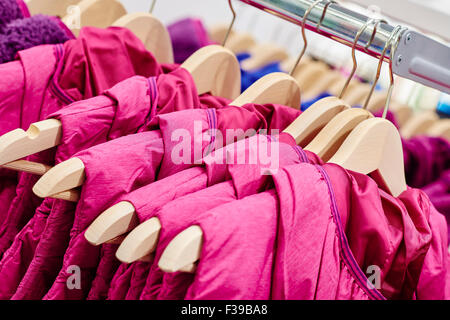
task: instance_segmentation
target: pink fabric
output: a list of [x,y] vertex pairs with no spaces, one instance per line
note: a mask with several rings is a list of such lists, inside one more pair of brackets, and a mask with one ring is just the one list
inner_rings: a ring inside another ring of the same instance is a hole
[[[208,149],[212,147],[215,142],[214,137],[209,134],[210,129],[215,129],[217,123],[223,123],[224,128],[217,128],[221,131],[231,126],[237,107],[228,107],[228,113],[221,113],[222,118],[228,118],[230,122],[218,121],[215,109],[182,111],[174,113],[158,116],[152,122],[152,127],[159,125],[164,146],[164,155],[159,168],[158,178],[165,177],[190,167],[199,159]],[[81,266],[89,264],[88,271],[84,272],[86,278],[90,277],[97,267],[94,262],[98,260],[98,252],[91,250],[92,254],[92,260],[87,258],[86,252],[90,252],[84,247],[91,247],[84,238],[82,231],[87,228],[101,211],[89,211],[80,215],[76,214],[75,225],[72,231],[71,242],[65,256],[63,267],[57,279],[45,298],[48,299],[59,299],[63,298],[78,299],[84,298],[86,294],[85,290],[90,288],[85,286],[83,290],[68,290],[65,284],[65,280],[70,275],[66,273],[67,266],[76,264]],[[175,129],[185,128],[191,137],[205,137],[201,143],[200,150],[193,140],[187,142],[191,145],[192,154],[190,156],[191,163],[186,163],[174,164],[171,158],[172,150],[178,146],[173,142],[172,133]],[[250,128],[265,129],[266,122],[260,120],[261,115],[255,115],[254,109],[259,109],[252,106],[250,111],[246,113],[242,113],[239,107],[239,116],[248,116],[238,119],[243,125],[244,131]],[[283,117],[289,124],[299,113],[299,111],[286,111],[291,108],[286,107],[275,109],[288,115]],[[93,162],[89,164],[85,163],[85,167],[102,164],[99,162]],[[201,124],[201,130],[196,129],[194,125],[197,121]],[[129,173],[131,169],[127,167],[128,179],[130,179]],[[102,168],[96,168],[96,170],[105,170]],[[83,256],[83,261],[77,261]],[[133,163],[138,166],[144,164]],[[84,184],[85,188],[89,182]],[[289,113],[292,118],[288,118]],[[104,173],[106,176],[110,173]],[[198,156],[195,151],[197,149]]]
[[[75,154],[77,147],[81,149],[131,133],[146,130],[146,124],[156,112],[163,113],[183,108],[202,108],[202,101],[206,101],[208,106],[213,105],[213,100],[210,96],[198,97],[196,93],[195,85],[187,70],[177,69],[169,74],[161,75],[158,79],[152,78],[148,79],[137,76],[124,81],[104,93],[104,95],[76,103],[51,116],[59,119],[63,124],[63,143],[58,148],[57,160],[63,159],[62,155]],[[36,251],[36,256],[26,273],[13,299],[34,299],[42,297],[51,285],[61,264],[61,260],[68,243],[70,227],[73,223],[73,213],[55,210],[50,213],[50,222],[58,224],[62,223],[67,226],[63,228],[51,229],[52,223],[46,228],[42,240]],[[22,278],[19,274],[11,278],[11,266],[5,266],[9,279],[14,279],[14,283]],[[48,265],[45,258],[49,255],[59,257],[52,266]],[[226,101],[223,99],[216,99],[215,106],[219,107]],[[17,249],[8,253],[15,257],[19,254]],[[61,237],[61,241],[54,240]],[[41,284],[36,286],[36,281]],[[158,93],[162,89],[162,95]],[[42,271],[43,267],[46,271]]]

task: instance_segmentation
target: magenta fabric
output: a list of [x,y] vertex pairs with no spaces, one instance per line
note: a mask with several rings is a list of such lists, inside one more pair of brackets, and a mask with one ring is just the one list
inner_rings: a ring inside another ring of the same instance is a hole
[[422,136],[418,136],[407,140],[403,140],[403,147],[405,159],[405,168],[407,183],[410,186],[416,188],[421,188],[439,179],[443,172],[450,169],[450,143],[442,138]]
[[[276,167],[271,163],[265,163],[264,158],[259,157],[261,151],[273,143],[272,139],[277,137],[254,136],[246,140],[242,140],[235,144],[229,145],[222,150],[218,150],[205,159],[205,168],[208,178],[208,185],[219,183],[202,190],[177,199],[169,203],[156,213],[161,223],[162,227],[155,257],[146,285],[141,295],[141,300],[157,299],[166,300],[183,299],[193,276],[183,273],[165,274],[157,267],[157,262],[170,241],[179,233],[189,226],[191,221],[211,209],[232,201],[263,191],[271,186],[271,179],[269,174],[261,174],[271,169],[275,170],[291,164],[309,161],[302,149],[294,145],[288,145],[283,143],[275,144],[279,157]],[[257,163],[249,163],[249,159],[257,159]],[[218,159],[228,159],[228,165],[223,162]],[[229,163],[233,154],[236,159]],[[237,162],[238,158],[245,159],[245,161]],[[225,180],[229,181],[218,183]]]
[[[145,130],[146,124],[156,112],[161,113],[169,112],[183,108],[202,108],[202,101],[206,100],[208,106],[213,105],[213,100],[210,96],[198,97],[196,93],[195,85],[189,73],[183,69],[177,69],[169,74],[163,74],[156,78],[145,78],[137,76],[124,81],[104,93],[104,95],[76,103],[50,116],[60,120],[63,124],[63,144],[57,147],[59,155],[74,154],[77,147],[81,149],[128,134]],[[73,214],[52,209],[49,221],[58,225],[62,223],[67,227],[51,229],[51,223],[45,230],[42,243],[37,248],[34,259],[15,294],[14,299],[34,299],[41,297],[49,287],[56,276],[55,272],[60,268],[61,259],[68,244],[70,227],[73,223]],[[50,267],[45,257],[50,256],[58,257]],[[11,277],[11,267],[5,266],[10,279],[21,280],[20,276]],[[220,108],[226,99],[216,99],[215,106]],[[15,256],[19,254],[16,249],[9,251],[10,255]],[[54,241],[59,237],[62,241]],[[35,285],[36,280],[41,285]],[[62,158],[57,156],[58,161]],[[46,271],[42,271],[43,267]]]
[[429,197],[436,209],[446,217],[447,223],[449,230],[449,234],[448,238],[450,243],[450,170],[448,170],[443,173],[438,180],[429,184],[422,188],[422,189]]
[[[231,154],[237,155],[243,151],[246,155],[244,161],[249,161],[249,146],[264,148],[266,137],[252,137],[246,141],[242,140],[236,144],[230,145],[214,152],[204,160],[205,167],[200,167],[191,168],[158,181],[125,196],[122,200],[133,203],[140,221],[145,221],[155,216],[161,206],[172,201],[176,198],[181,200],[181,196],[192,193],[211,185],[233,178],[235,184],[243,184],[239,187],[264,188],[267,176],[261,176],[261,165],[238,165],[245,168],[237,175],[233,169],[226,165],[224,159],[229,158]],[[140,262],[129,266],[123,265],[117,272],[109,293],[109,299],[115,300],[122,299],[137,299],[146,281],[139,277],[146,276],[152,262]],[[306,161],[307,157],[300,148],[285,148],[286,144],[281,144],[279,154],[282,158],[280,165],[291,162],[300,157],[300,161]],[[207,204],[204,208],[216,204],[213,194],[210,198],[211,203]],[[181,205],[186,216],[189,217],[188,208]],[[203,210],[201,205],[195,211],[200,214]],[[218,197],[217,201],[224,201],[229,198]],[[295,141],[290,139],[291,146],[295,146]],[[129,286],[128,295],[124,293]],[[130,278],[125,275],[134,273]],[[191,203],[197,203],[194,199]],[[187,197],[187,202],[191,198]]]
[[[189,110],[158,116],[155,119],[152,126],[159,125],[164,146],[164,155],[159,168],[158,179],[175,173],[190,167],[210,148],[217,142],[209,132],[213,129],[223,130],[230,127],[236,113],[237,107],[228,107],[228,113],[221,113],[221,117],[229,120],[228,125],[225,120],[219,121],[216,115],[216,110],[212,109],[204,110]],[[85,270],[84,274],[87,279],[87,283],[89,283],[89,277],[94,275],[97,266],[95,265],[98,260],[98,252],[91,249],[92,255],[92,260],[86,258],[89,251],[86,247],[91,247],[84,238],[84,236],[81,232],[88,227],[101,211],[101,210],[93,212],[83,212],[79,218],[75,217],[75,225],[79,225],[75,231],[71,232],[71,244],[66,252],[63,267],[57,279],[52,287],[45,297],[47,299],[80,299],[84,298],[89,287],[84,286],[84,290],[68,290],[65,284],[65,280],[70,276],[66,271],[68,265],[89,265],[87,268],[89,272]],[[188,141],[193,154],[191,154],[189,163],[174,164],[171,158],[171,153],[177,146],[172,139],[172,134],[175,130],[183,128],[189,133],[191,137],[206,137],[201,143],[198,156],[195,151],[197,147],[195,141]],[[252,106],[251,111],[247,111],[247,118],[240,118],[239,120],[243,125],[243,131],[250,128],[265,129],[266,121],[260,121],[261,114],[255,115],[253,109],[258,109]],[[287,111],[289,107],[277,108],[280,112],[285,113],[284,118],[288,125],[300,112],[295,110]],[[199,132],[195,132],[195,124],[196,120],[201,124]],[[96,162],[92,161],[91,166],[99,166],[100,162]],[[218,123],[226,125],[222,128],[217,128]],[[241,111],[239,107],[239,116],[245,115]],[[280,119],[272,115],[271,119]],[[100,167],[95,170],[105,170]],[[138,166],[143,164],[134,163]],[[127,168],[129,173],[131,168]],[[79,261],[81,257],[85,258]],[[289,113],[291,117],[289,120]],[[88,167],[87,163],[84,164]]]
[[[20,60],[9,65],[3,78],[11,82],[1,82],[5,87],[6,98],[1,100],[0,109],[1,119],[11,119],[11,124],[5,125],[7,131],[17,128],[27,129],[30,124],[43,119],[63,106],[76,100],[87,98],[97,95],[120,81],[137,74],[148,76],[158,75],[162,72],[161,68],[150,53],[146,51],[141,41],[128,30],[117,28],[102,29],[92,28],[83,28],[78,38],[67,42],[63,45],[43,46],[33,48],[19,52]],[[1,215],[7,215],[2,219],[9,222],[0,225],[0,257],[10,245],[14,237],[26,223],[42,200],[38,199],[30,190],[39,177],[30,174],[22,173],[12,178],[10,185],[17,183],[16,195],[12,201],[2,203],[0,209]],[[30,156],[28,160],[44,163],[53,164],[54,153],[50,151]],[[10,92],[7,88],[17,80],[18,86]],[[111,47],[121,48],[112,54],[110,50],[104,50]],[[10,195],[12,191],[5,192]],[[3,123],[0,127],[4,128]]]

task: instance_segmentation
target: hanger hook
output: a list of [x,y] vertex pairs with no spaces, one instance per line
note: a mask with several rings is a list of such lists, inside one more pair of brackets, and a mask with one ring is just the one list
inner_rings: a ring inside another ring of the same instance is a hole
[[320,27],[321,27],[327,11],[328,7],[332,4],[337,4],[337,2],[332,0],[326,3],[323,10],[322,15],[316,27],[316,30],[319,34],[320,32]]
[[351,72],[339,96],[339,99],[342,99],[349,85],[349,84],[353,77],[356,71],[357,67],[357,63],[355,50],[359,39],[362,34],[366,29],[368,26],[374,22],[374,19],[370,19],[366,21],[366,22],[359,30],[356,35],[355,39],[352,46],[352,53],[353,67]]
[[390,45],[391,48],[390,51],[389,67],[390,83],[390,85],[388,91],[388,93],[386,99],[385,106],[382,117],[384,119],[386,119],[387,113],[388,112],[390,103],[394,86],[394,79],[392,63],[393,63],[395,52],[398,46],[400,40],[403,33],[408,28],[401,28],[403,29],[398,28],[396,34],[397,38],[394,44],[392,44],[393,40],[393,38]]
[[291,77],[293,75],[306,50],[307,46],[307,40],[305,32],[305,27],[307,19],[307,18],[312,10],[313,9],[320,3],[323,1],[321,0],[316,0],[305,12],[302,22],[302,35],[304,44],[303,48],[292,69],[290,73]]
[[378,64],[377,69],[369,95],[367,97],[364,104],[363,109],[367,109],[368,105],[375,88],[380,76],[382,66],[387,48],[391,45],[394,38],[394,37],[397,33],[401,27],[402,26],[398,26],[393,29],[389,38],[386,42],[383,50],[380,56],[380,58]]
[[380,23],[388,24],[388,22],[386,20],[382,19],[377,19],[375,24],[373,30],[371,37],[369,41],[364,48],[367,53],[368,49],[372,43],[377,32],[378,27]]
[[235,22],[236,18],[236,13],[233,7],[231,0],[228,0],[228,3],[233,16],[233,17],[228,29],[222,44],[223,47],[225,47],[227,41],[232,30],[232,28]]
[[158,0],[153,0],[151,4],[151,6],[149,12],[151,15],[153,12],[154,8],[157,1]]

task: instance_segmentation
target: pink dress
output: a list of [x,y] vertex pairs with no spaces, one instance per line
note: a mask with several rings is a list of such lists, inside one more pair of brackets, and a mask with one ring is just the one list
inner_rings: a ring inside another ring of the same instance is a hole
[[[264,129],[268,120],[263,118],[266,114],[274,123],[288,125],[300,112],[287,107],[277,106],[266,106],[248,105],[243,107],[230,107],[217,110],[213,109],[203,110],[189,110],[157,116],[153,124],[159,126],[162,138],[164,148],[162,161],[155,160],[152,165],[158,167],[158,178],[165,177],[190,167],[196,162],[196,144],[199,139],[188,142],[192,151],[190,162],[185,162],[174,165],[171,156],[172,150],[178,146],[172,139],[172,134],[175,130],[183,128],[194,137],[204,137],[200,147],[199,157],[207,150],[213,149],[213,143],[217,143],[216,136],[209,133],[217,131],[212,129],[218,129],[219,133],[225,128],[235,127],[236,123],[240,123],[244,132],[249,128]],[[89,282],[95,274],[98,258],[98,248],[94,248],[86,242],[82,233],[106,207],[96,210],[86,210],[94,205],[84,205],[83,194],[90,195],[97,192],[99,186],[98,182],[90,182],[88,173],[87,179],[83,187],[82,198],[78,204],[75,216],[75,221],[68,250],[66,252],[63,266],[58,277],[45,298],[50,299],[59,299],[63,298],[80,299],[85,298],[90,287],[84,286],[82,290],[68,290],[64,281],[71,275],[67,273],[67,267],[74,264],[79,266],[88,265],[83,273]],[[105,176],[110,176],[109,170],[105,170],[104,164],[93,156],[85,158],[82,152],[78,155],[85,164],[86,168],[100,172]],[[146,163],[133,162],[130,166],[124,167],[122,173],[129,179],[134,180],[135,176],[130,176],[130,172],[139,172],[142,165]],[[201,124],[201,130],[194,134],[194,130],[199,130],[193,125],[197,122]],[[149,141],[145,149],[153,149],[153,142]],[[92,259],[87,259],[87,252],[92,252]],[[117,196],[111,198],[109,205],[112,205]],[[90,196],[86,201],[95,201]],[[133,166],[139,166],[135,170]]]
[[[119,82],[136,74],[148,77],[160,75],[163,71],[154,58],[145,48],[141,41],[128,30],[117,28],[102,29],[90,28],[83,28],[78,38],[67,42],[63,45],[50,45],[40,46],[19,52],[17,61],[1,65],[0,94],[0,134],[18,128],[27,129],[31,123],[45,119],[50,114],[75,101],[94,97]],[[0,190],[0,221],[4,221],[0,227],[0,258],[10,245],[15,236],[28,221],[42,201],[32,193],[31,189],[40,177],[25,173],[9,173],[2,177],[2,184],[5,188]],[[30,156],[28,160],[43,163],[54,164],[54,149]],[[111,47],[121,48],[113,51],[104,49]],[[6,170],[0,170],[0,174],[4,174]]]
[[[76,103],[51,116],[59,119],[63,124],[63,143],[58,147],[57,162],[62,161],[75,153],[77,148],[82,149],[128,134],[140,131],[145,131],[148,123],[156,113],[170,112],[185,106],[185,108],[203,108],[202,101],[206,101],[205,108],[213,105],[214,99],[208,96],[200,97],[196,95],[195,85],[189,73],[183,69],[177,69],[170,73],[162,75],[157,78],[134,77],[120,83],[100,96]],[[32,299],[41,298],[51,285],[61,265],[61,260],[68,243],[69,235],[73,220],[74,205],[69,206],[58,204],[65,202],[45,199],[47,210],[38,211],[33,219],[46,221],[49,215],[49,225],[58,227],[52,229],[47,227],[39,232],[33,228],[35,221],[31,221],[27,227],[23,229],[11,248],[6,259],[0,263],[0,277],[4,276],[8,278],[1,287],[7,296],[15,291],[20,280],[21,282],[13,299]],[[15,261],[24,255],[28,255],[27,260],[21,263],[20,271],[16,266]],[[220,107],[227,102],[224,98],[215,100],[215,106]],[[19,253],[32,244],[32,249]],[[35,236],[30,240],[26,235],[31,233]],[[159,90],[164,90],[160,96]],[[55,241],[55,237],[62,240]],[[130,95],[131,90],[134,94]]]

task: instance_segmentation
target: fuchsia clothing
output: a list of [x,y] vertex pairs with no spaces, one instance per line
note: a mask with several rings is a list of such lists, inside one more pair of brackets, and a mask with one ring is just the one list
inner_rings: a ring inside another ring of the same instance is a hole
[[[63,143],[59,145],[56,158],[58,162],[75,153],[78,147],[81,150],[100,143],[128,134],[146,130],[146,125],[156,113],[170,112],[183,108],[203,108],[202,101],[206,102],[205,107],[215,106],[220,107],[227,103],[223,98],[216,99],[206,96],[199,98],[196,93],[195,85],[190,75],[186,70],[179,68],[168,74],[163,74],[156,78],[133,77],[120,83],[100,96],[73,104],[50,116],[60,120],[63,125]],[[60,236],[61,241],[54,241],[56,235],[46,229],[36,235],[36,241],[39,241],[41,233],[44,232],[44,239],[37,249],[34,259],[13,298],[35,299],[43,296],[52,283],[57,271],[60,267],[62,256],[68,243],[70,228],[73,223],[73,215],[65,211],[74,211],[74,206],[64,210],[59,210],[57,204],[60,200],[45,199],[51,204],[46,207],[57,206],[53,209],[43,211],[45,220],[50,213],[50,222],[60,226],[54,231],[67,236]],[[25,254],[19,254],[20,248],[25,246],[20,239],[29,232],[36,234],[36,230],[32,231],[33,221],[28,228],[23,229],[19,238],[8,252],[8,260],[0,262],[0,274],[8,277],[9,286],[4,285],[3,289],[8,295],[13,293],[23,275],[24,270],[29,264],[22,264],[20,273],[16,268],[15,276],[10,276],[14,267],[10,266],[18,256]],[[48,263],[48,253],[55,257],[54,264]],[[35,250],[30,250],[29,254],[33,254]],[[40,285],[36,285],[34,281],[39,281]],[[45,272],[40,269],[45,268]]]
[[[247,105],[242,108],[232,107],[223,110],[217,110],[217,118],[215,109],[184,111],[158,116],[151,126],[155,127],[159,125],[162,138],[156,146],[152,139],[148,139],[148,146],[134,146],[138,148],[157,149],[164,157],[160,164],[156,155],[153,165],[157,166],[158,176],[166,176],[177,172],[170,158],[171,148],[176,145],[171,140],[171,133],[176,129],[186,127],[192,136],[194,128],[192,128],[195,120],[201,121],[203,132],[208,132],[207,139],[202,142],[203,150],[210,145],[213,138],[209,134],[210,128],[229,128],[240,124],[244,130],[248,128],[267,128],[268,118],[273,123],[286,126],[298,116],[299,112],[288,107],[276,106],[261,106]],[[86,277],[83,281],[90,283],[97,267],[98,251],[85,247],[92,247],[86,241],[81,233],[107,206],[98,210],[97,206],[89,205],[79,207],[82,199],[78,205],[68,250],[65,255],[64,264],[59,276],[46,296],[47,299],[60,299],[65,298],[80,299],[86,296],[89,287],[83,286],[83,290],[68,290],[65,281],[69,275],[66,271],[69,265],[87,266],[82,274]],[[96,156],[85,157],[82,152],[79,157],[86,165],[87,179],[84,185],[82,196],[91,183],[93,189],[99,187],[98,182],[90,182],[88,170],[102,171],[102,175],[110,175],[110,171],[103,161],[96,161]],[[129,179],[127,184],[132,184],[133,178],[130,178],[130,172],[138,172],[144,169],[140,167],[147,164],[143,162],[134,162],[123,168],[121,172]],[[92,150],[92,152],[106,153],[114,145],[111,141],[104,150],[99,147]],[[20,291],[24,294],[33,294],[32,288],[27,285]],[[176,166],[180,170],[190,167],[192,164],[181,164]],[[46,233],[50,234],[58,232],[47,224],[47,229]],[[120,194],[113,194],[110,201],[114,201]],[[163,143],[165,149],[159,148],[159,143]],[[51,243],[58,243],[52,236]],[[86,201],[95,201],[90,196]],[[96,194],[93,190],[85,194]],[[62,239],[67,239],[67,235],[61,235]],[[92,212],[86,208],[96,208]],[[88,253],[93,253],[90,259]],[[152,134],[159,134],[158,130]],[[82,255],[82,261],[78,261]],[[19,295],[13,297],[19,299]],[[51,250],[52,255],[56,254]]]
[[[412,189],[405,191],[397,200],[380,190],[369,177],[349,172],[335,165],[316,166],[305,164],[299,164],[281,169],[274,177],[276,189],[220,206],[194,219],[191,224],[200,226],[204,233],[204,238],[201,258],[192,284],[185,299],[385,299],[383,293],[391,298],[425,298],[442,299],[445,288],[444,255],[446,240],[434,247],[432,238],[440,241],[442,232],[434,226],[443,226],[442,216],[433,209],[423,192]],[[367,279],[365,271],[371,265],[380,266],[381,287],[378,291]],[[422,284],[430,282],[437,285],[427,292]],[[421,273],[422,268],[428,271]]]
[[415,188],[421,188],[439,179],[443,173],[445,171],[450,169],[450,143],[444,139],[435,137],[420,136],[403,141],[403,146],[405,162],[405,170],[407,182],[408,185]]
[[[45,119],[49,114],[74,101],[95,96],[119,82],[134,75],[153,76],[161,74],[163,70],[137,37],[129,30],[117,28],[100,29],[94,28],[83,28],[78,38],[67,42],[63,45],[47,45],[35,47],[18,53],[19,60],[0,66],[1,77],[0,82],[0,127],[3,133],[18,128],[27,129],[31,123]],[[2,181],[8,178],[8,191],[1,190],[0,219],[9,221],[0,225],[0,258],[10,245],[15,235],[21,230],[42,200],[35,196],[30,190],[40,177],[25,173],[18,173],[2,177]],[[28,160],[43,163],[54,164],[54,150],[29,156]],[[13,185],[17,185],[15,197],[11,200]],[[119,48],[113,51],[106,49],[111,47]]]
[[[225,147],[226,153],[219,149],[215,155],[209,156],[205,159],[205,174],[207,185],[202,186],[203,190],[179,198],[167,204],[153,215],[159,218],[162,226],[154,261],[147,280],[145,288],[139,298],[144,300],[153,299],[183,299],[190,282],[191,275],[183,273],[165,274],[158,268],[157,263],[168,244],[175,236],[189,226],[191,221],[211,209],[221,205],[247,196],[256,193],[261,192],[270,187],[270,176],[261,174],[272,167],[276,169],[292,164],[308,161],[306,154],[301,148],[297,147],[293,138],[290,145],[282,143],[276,145],[279,163],[264,163],[260,153],[263,149],[270,149],[269,145],[273,144],[276,137],[264,136],[255,136],[246,140],[242,140],[235,144]],[[259,163],[249,163],[252,158],[257,159]],[[217,159],[228,159],[229,165]],[[235,161],[230,162],[233,154]],[[249,156],[250,152],[255,152],[253,156]],[[245,160],[238,162],[239,157]]]

